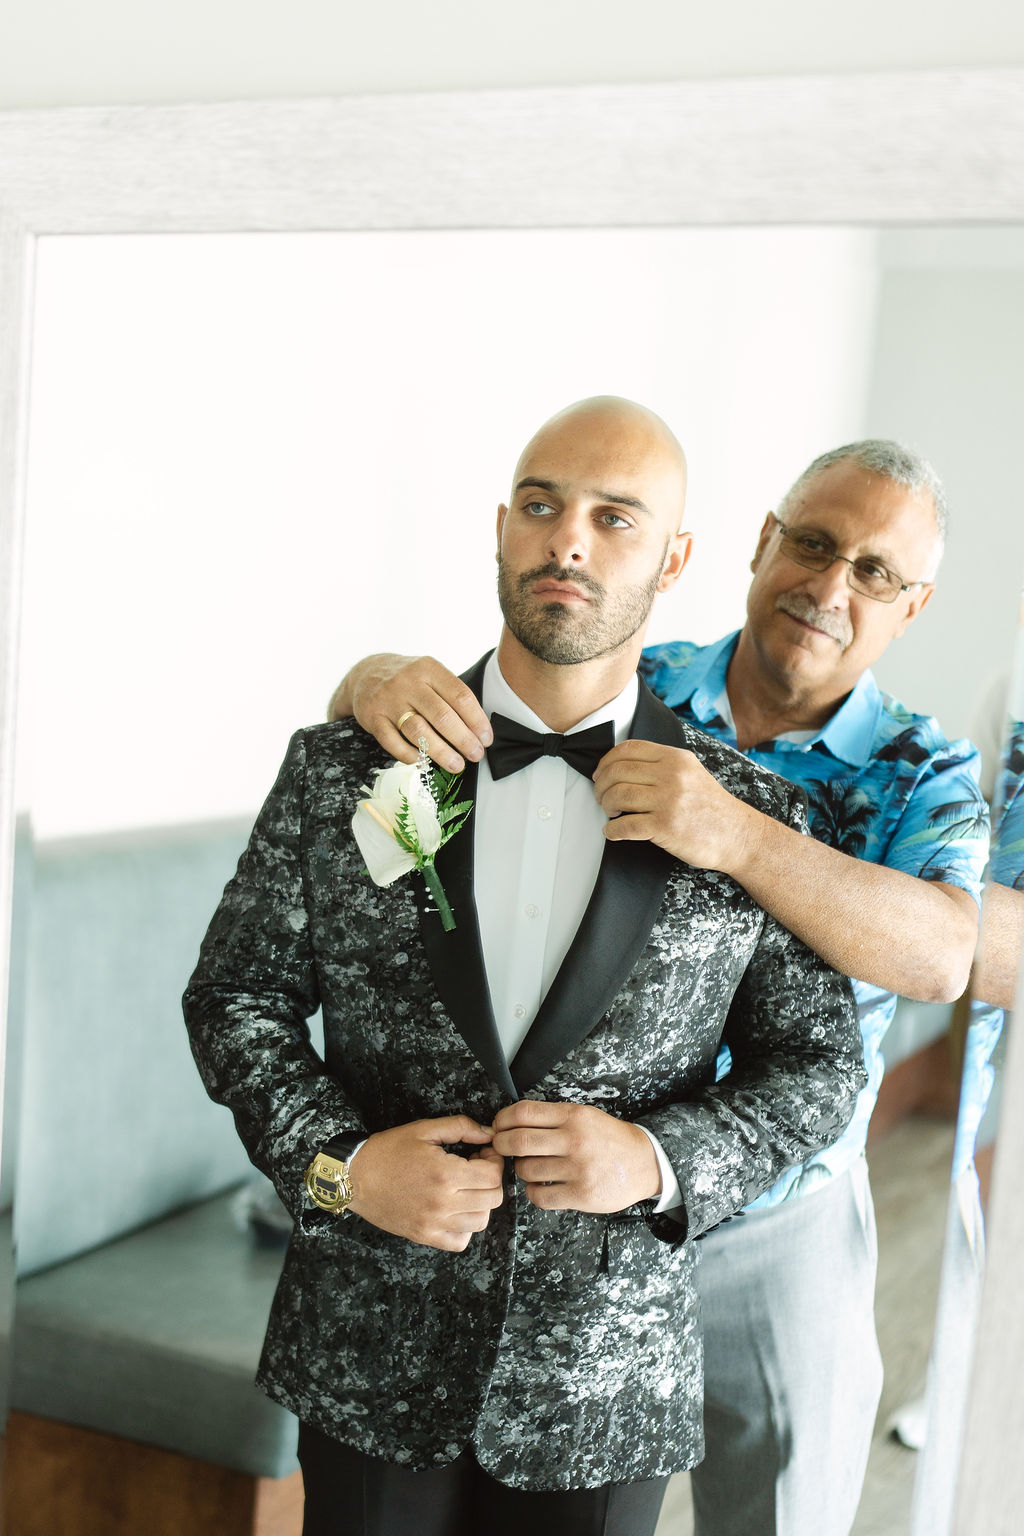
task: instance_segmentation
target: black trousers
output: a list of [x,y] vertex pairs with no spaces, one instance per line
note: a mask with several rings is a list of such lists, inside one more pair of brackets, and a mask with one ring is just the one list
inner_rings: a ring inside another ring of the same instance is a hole
[[306,1425],[299,1425],[299,1457],[306,1491],[303,1536],[525,1536],[627,1536],[653,1536],[668,1477],[572,1491],[534,1492],[509,1487],[494,1480],[477,1463],[468,1449],[444,1469],[416,1472],[365,1455]]

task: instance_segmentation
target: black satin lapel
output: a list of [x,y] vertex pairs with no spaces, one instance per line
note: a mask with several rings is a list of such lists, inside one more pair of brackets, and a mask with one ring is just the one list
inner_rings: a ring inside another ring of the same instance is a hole
[[590,1032],[607,1011],[646,944],[660,905],[673,860],[661,849],[646,843],[613,843],[606,848],[593,893],[574,940],[512,1064],[512,1075],[520,1094],[525,1093]]
[[[414,885],[421,937],[439,997],[456,1028],[489,1074],[512,1098],[518,1098],[498,1035],[486,980],[473,887],[474,808],[460,830],[437,855],[434,866],[450,903],[456,927],[445,933],[438,912],[430,906],[424,882],[416,878]],[[476,798],[477,765],[469,763],[463,775],[460,798]],[[464,674],[464,680],[479,694],[484,662]]]
[[631,739],[651,741],[664,745],[680,747],[687,746],[687,728],[664,702],[653,694],[641,678],[639,685],[638,703],[631,730]]
[[[527,1092],[586,1036],[604,1016],[645,946],[662,903],[665,886],[676,860],[652,843],[614,842],[606,845],[593,893],[577,933],[529,1031],[511,1065],[518,1092]],[[685,733],[677,717],[641,683],[631,737],[674,746],[684,745]]]

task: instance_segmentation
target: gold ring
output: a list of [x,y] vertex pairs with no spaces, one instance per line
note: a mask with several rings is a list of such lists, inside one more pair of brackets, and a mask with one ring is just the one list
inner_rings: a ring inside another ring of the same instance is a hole
[[396,723],[396,728],[401,731],[404,723],[414,715],[415,711],[411,709],[408,709],[399,717]]

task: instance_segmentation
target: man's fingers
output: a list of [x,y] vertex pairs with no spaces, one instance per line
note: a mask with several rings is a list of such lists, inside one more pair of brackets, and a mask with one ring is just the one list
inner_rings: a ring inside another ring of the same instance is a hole
[[578,1107],[570,1103],[531,1100],[525,1099],[499,1110],[494,1119],[493,1129],[496,1133],[524,1126],[551,1127],[564,1124]]
[[381,708],[389,707],[395,721],[402,720],[401,731],[408,741],[416,743],[421,735],[426,738],[428,754],[442,767],[451,772],[461,771],[466,760],[479,761],[492,736],[489,720],[472,691],[457,677],[431,658],[424,658],[396,676],[378,702]]
[[482,1214],[487,1215],[502,1203],[503,1188],[500,1179],[495,1188],[446,1190],[438,1189],[424,1201],[423,1212],[440,1224],[453,1225],[465,1218]]
[[456,1158],[452,1160],[459,1165],[451,1176],[460,1195],[468,1198],[468,1204],[472,1204],[477,1197],[501,1189],[504,1159],[499,1157],[486,1160],[479,1158]]
[[433,1246],[463,1250],[473,1234],[485,1230],[495,1209],[503,1202],[503,1190],[499,1184],[498,1189],[468,1192],[462,1194],[455,1209],[449,1204],[440,1203],[424,1213],[427,1219],[417,1240]]
[[491,1128],[482,1126],[468,1116],[460,1114],[418,1122],[423,1139],[438,1144],[451,1144],[461,1142],[476,1144],[490,1143],[492,1139]]
[[460,679],[441,668],[442,676],[434,682],[434,688],[446,707],[434,721],[441,733],[458,749],[472,756],[476,750],[490,745],[493,735],[489,719],[472,690]]
[[428,1245],[447,1251],[462,1252],[467,1248],[474,1235],[484,1231],[488,1227],[492,1211],[490,1209],[480,1212],[462,1213],[453,1218],[445,1225],[440,1227],[427,1239]]
[[599,800],[611,789],[624,784],[634,784],[648,786],[656,786],[663,781],[663,772],[658,764],[627,759],[623,759],[618,763],[599,768],[593,780],[596,795]]
[[563,1184],[572,1181],[579,1169],[565,1157],[553,1155],[551,1156],[528,1156],[515,1159],[515,1171],[518,1178],[527,1184],[556,1183]]
[[475,1233],[484,1230],[487,1224],[486,1218],[480,1226],[465,1224],[456,1226],[425,1230],[420,1235],[411,1237],[410,1241],[442,1251],[462,1252],[466,1249]]
[[[400,760],[415,761],[418,755],[419,743],[423,742],[428,756],[441,768],[450,773],[460,773],[465,767],[464,758],[440,735],[432,728],[421,713],[405,711],[397,717],[402,721],[400,735],[407,753]],[[382,737],[375,731],[379,740],[383,743]]]
[[504,1195],[502,1183],[500,1179],[494,1188],[460,1191],[458,1210],[468,1215],[475,1215],[483,1213],[485,1217],[502,1203]]
[[693,753],[685,749],[640,742],[628,742],[617,745],[602,758],[592,776],[598,800],[612,786],[624,783],[651,785],[669,784],[678,792],[694,784],[694,764],[697,769],[697,780],[704,772]]
[[572,1186],[567,1183],[540,1183],[526,1184],[525,1191],[528,1199],[538,1208],[554,1210],[579,1209],[576,1196]]
[[463,1233],[467,1236],[484,1231],[489,1223],[491,1213],[489,1209],[479,1213],[466,1213],[460,1217],[456,1231]]
[[629,840],[653,840],[657,831],[655,819],[652,815],[643,813],[632,813],[616,816],[605,823],[603,830],[605,838],[610,841]]
[[[503,1197],[503,1159],[490,1148],[492,1131],[465,1113],[424,1119],[371,1134],[360,1151],[354,1173],[353,1212],[385,1230],[417,1243],[461,1252],[473,1232],[482,1230]],[[478,1147],[484,1155],[465,1157],[452,1148]]]
[[495,1133],[494,1148],[504,1157],[530,1157],[563,1156],[567,1150],[567,1137],[565,1131],[558,1127],[515,1127],[507,1131]]
[[366,728],[375,738],[386,752],[400,761],[409,764],[416,763],[418,756],[417,748],[411,745],[390,720],[382,716],[375,716],[364,723]]
[[600,807],[608,817],[656,811],[657,805],[656,786],[634,783],[625,783],[610,787],[599,799]]
[[642,740],[630,739],[613,746],[600,760],[596,771],[599,773],[607,767],[613,767],[625,760],[636,762],[654,763],[669,753],[680,753],[686,756],[694,756],[685,749],[669,747],[663,744]]

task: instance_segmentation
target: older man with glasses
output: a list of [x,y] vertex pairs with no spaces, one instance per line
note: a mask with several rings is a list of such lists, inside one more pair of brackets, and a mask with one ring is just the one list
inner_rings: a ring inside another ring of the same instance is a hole
[[[641,742],[623,742],[606,755],[595,774],[595,792],[608,817],[606,838],[650,839],[689,864],[728,873],[782,924],[855,980],[868,1079],[853,1120],[837,1144],[787,1173],[744,1214],[702,1240],[701,1290],[705,1332],[705,1462],[692,1473],[697,1536],[847,1536],[855,1514],[882,1385],[873,1315],[877,1244],[863,1148],[883,1069],[880,1047],[900,994],[925,1001],[951,1001],[965,988],[976,939],[981,878],[987,851],[987,811],[978,787],[978,754],[968,741],[948,742],[933,719],[912,713],[877,687],[869,667],[928,605],[942,551],[947,513],[941,485],[928,463],[894,442],[867,439],[816,458],[764,522],[754,555],[745,627],[709,646],[677,641],[647,649],[641,667],[650,686],[684,719],[804,788],[814,837],[804,838],[733,799],[688,752]],[[445,768],[480,756],[491,735],[487,720],[463,685],[437,662],[373,657],[353,668],[332,701],[332,714],[353,713],[389,750],[409,760],[421,735]]]

